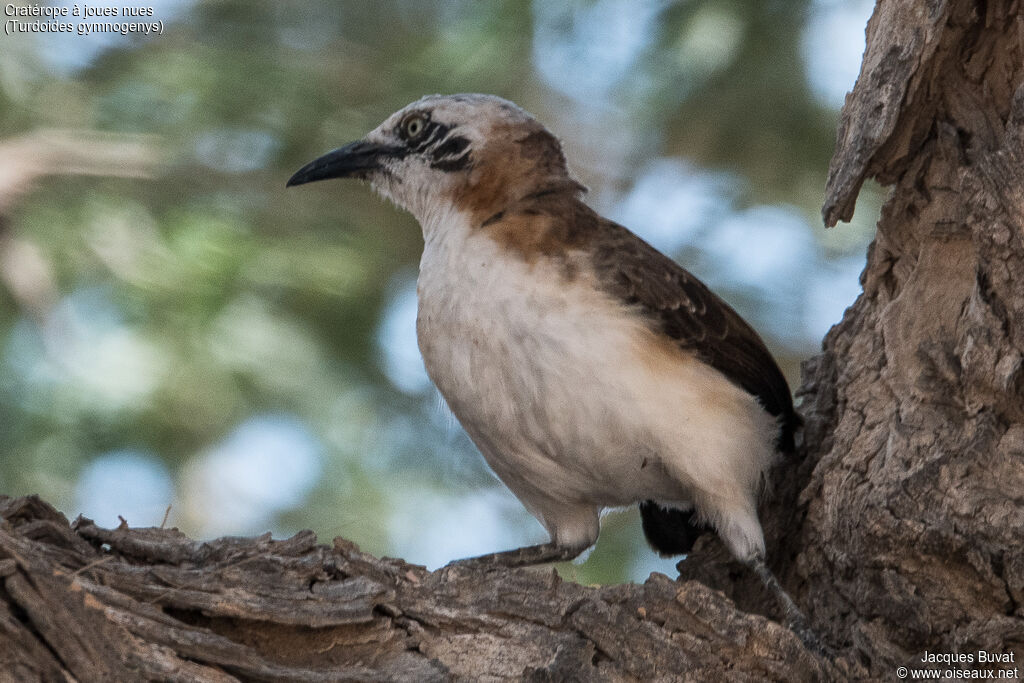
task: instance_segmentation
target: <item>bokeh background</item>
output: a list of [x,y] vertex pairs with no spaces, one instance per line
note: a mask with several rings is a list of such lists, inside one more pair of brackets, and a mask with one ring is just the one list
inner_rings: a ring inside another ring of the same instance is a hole
[[[357,183],[332,182],[285,190],[285,181],[301,164],[370,130],[391,112],[424,94],[481,91],[508,97],[533,113],[563,139],[573,170],[590,189],[589,203],[672,255],[716,289],[761,331],[796,387],[800,361],[816,352],[825,333],[853,300],[881,198],[874,187],[862,193],[855,224],[826,232],[818,215],[840,107],[857,75],[871,3],[865,0],[602,0],[495,2],[472,0],[367,0],[324,2],[146,0],[140,3],[92,2],[96,6],[149,6],[165,25],[163,36],[0,34],[0,493],[39,493],[70,516],[81,513],[106,525],[175,525],[195,537],[314,529],[323,541],[341,534],[368,550],[436,567],[451,559],[546,540],[544,531],[491,475],[428,381],[415,344],[415,275],[422,240],[417,224]],[[608,513],[600,543],[585,562],[560,567],[566,575],[586,583],[643,580],[651,570],[672,571],[644,545],[635,510]]]

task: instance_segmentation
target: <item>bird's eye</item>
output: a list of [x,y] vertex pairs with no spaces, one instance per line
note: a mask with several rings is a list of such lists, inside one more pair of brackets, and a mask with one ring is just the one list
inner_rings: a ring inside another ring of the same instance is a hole
[[427,126],[427,119],[421,115],[413,115],[408,117],[403,121],[401,129],[404,137],[409,140],[415,139],[423,133]]

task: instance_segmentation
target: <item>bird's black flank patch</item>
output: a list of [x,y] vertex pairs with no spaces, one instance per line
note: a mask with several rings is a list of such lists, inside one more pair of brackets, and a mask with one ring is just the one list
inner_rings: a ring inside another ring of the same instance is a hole
[[653,501],[643,501],[639,506],[644,534],[650,545],[663,557],[685,554],[689,553],[697,539],[707,528],[703,525],[694,521],[695,510],[684,511],[672,508],[666,508]]

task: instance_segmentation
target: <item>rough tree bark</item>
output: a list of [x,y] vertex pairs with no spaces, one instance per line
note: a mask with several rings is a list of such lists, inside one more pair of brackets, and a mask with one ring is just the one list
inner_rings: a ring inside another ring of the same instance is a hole
[[194,543],[172,529],[101,529],[84,519],[71,528],[61,515],[36,497],[0,500],[0,577],[0,681],[122,681],[145,680],[173,681],[290,680],[298,681],[585,680],[669,680],[683,676],[702,680],[821,679],[826,669],[790,632],[760,616],[741,613],[723,596],[696,582],[681,585],[657,575],[644,585],[591,588],[561,581],[551,569],[486,573],[429,572],[401,561],[373,558],[339,538],[332,547],[318,546],[311,531],[280,542],[262,538]]
[[799,539],[798,573],[807,580],[803,601],[841,647],[849,648],[872,672],[883,675],[925,651],[944,653],[1000,652],[1024,659],[1024,259],[1024,23],[1017,0],[983,2],[881,2],[868,26],[869,45],[859,82],[845,105],[823,211],[828,225],[850,216],[859,186],[869,176],[891,187],[862,278],[863,294],[826,338],[823,354],[805,368],[804,407],[817,464],[802,498],[810,505]]
[[168,529],[100,529],[85,519],[73,525],[37,498],[0,501],[0,680],[447,680],[791,680],[892,679],[898,665],[911,666],[926,651],[949,654],[988,651],[1024,659],[1024,281],[1024,142],[1024,27],[1016,0],[881,0],[870,23],[863,71],[844,108],[823,211],[828,225],[851,216],[859,188],[867,177],[891,187],[862,278],[864,293],[825,339],[822,354],[807,363],[799,395],[807,422],[800,457],[779,467],[764,513],[774,567],[834,651],[821,658],[807,651],[791,632],[756,613],[772,614],[751,575],[728,560],[715,538],[702,539],[677,582],[656,574],[643,586],[584,587],[560,581],[550,570],[430,573],[400,561],[371,558],[343,540],[325,548],[308,532],[284,541],[233,538],[197,544]]

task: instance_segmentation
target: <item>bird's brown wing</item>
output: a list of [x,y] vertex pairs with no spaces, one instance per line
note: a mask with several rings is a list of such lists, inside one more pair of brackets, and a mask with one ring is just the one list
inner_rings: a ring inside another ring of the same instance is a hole
[[[780,370],[757,333],[730,307],[694,276],[625,228],[601,217],[577,198],[545,194],[530,196],[517,211],[534,215],[547,215],[552,219],[544,223],[550,232],[541,243],[559,245],[563,252],[582,250],[590,255],[598,280],[609,294],[643,315],[653,330],[671,339],[676,345],[722,373],[727,379],[756,397],[768,413],[780,419],[776,447],[785,453],[794,451],[794,432],[801,422],[793,408],[788,386]],[[696,510],[664,506],[660,501],[648,500],[639,503],[643,530],[649,543],[664,556],[689,553],[696,539],[708,528]]]
[[648,319],[654,329],[671,338],[681,348],[695,354],[698,359],[716,369],[731,381],[755,396],[770,415],[782,417],[778,446],[783,450],[792,450],[793,430],[800,424],[794,411],[788,386],[780,370],[758,334],[727,304],[690,273],[622,226],[600,219],[604,223],[595,233],[600,236],[592,244],[593,262],[599,278],[608,292],[628,305],[637,307]]

